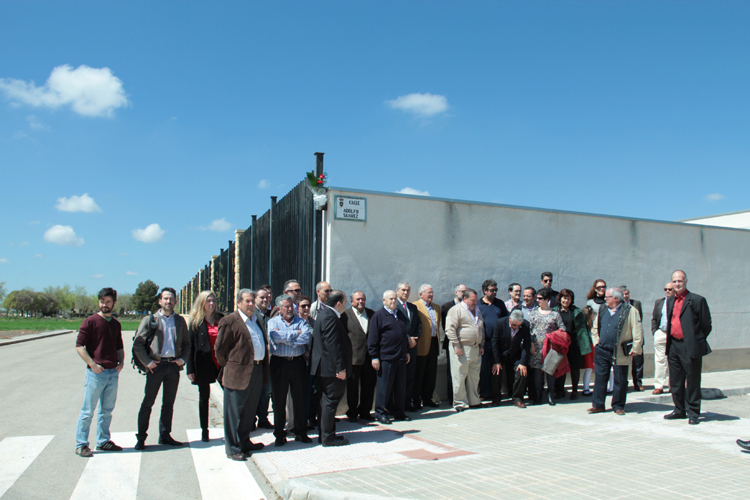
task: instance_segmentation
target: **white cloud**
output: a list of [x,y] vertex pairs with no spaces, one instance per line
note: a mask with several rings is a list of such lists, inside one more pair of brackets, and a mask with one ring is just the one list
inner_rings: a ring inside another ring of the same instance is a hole
[[44,85],[37,87],[34,82],[10,78],[0,78],[0,88],[13,103],[55,109],[69,104],[72,110],[80,115],[95,117],[102,116],[111,117],[115,109],[127,106],[129,102],[123,88],[122,81],[114,75],[109,68],[93,68],[83,65],[75,69],[68,64],[55,67]]
[[98,279],[100,279],[104,277],[104,274],[95,274],[91,276],[91,278]]
[[29,222],[30,225],[39,224],[40,224],[40,221],[38,220],[33,221]]
[[126,271],[126,273],[125,274],[129,276],[137,276],[138,274],[138,273],[130,271]]
[[165,232],[158,223],[154,223],[149,225],[143,229],[135,229],[131,232],[134,239],[147,243],[153,243],[161,240]]
[[430,196],[429,192],[427,191],[421,191],[413,188],[407,187],[404,188],[398,191],[396,191],[396,193],[413,195],[424,196]]
[[57,199],[58,203],[54,207],[60,211],[73,212],[101,212],[100,208],[93,199],[86,193],[85,193],[79,197],[74,195],[69,198],[62,197]]
[[43,255],[41,254],[36,254],[32,257],[37,258],[43,258]]
[[26,139],[30,139],[30,136],[22,131],[16,131],[11,135],[10,140],[12,141]]
[[261,189],[268,189],[270,186],[270,181],[266,180],[267,179],[263,179],[261,180],[260,180],[257,186]]
[[391,108],[400,110],[420,116],[428,117],[443,113],[448,110],[449,106],[446,97],[441,95],[436,95],[428,93],[413,93],[404,96],[400,96],[394,100],[385,101]]
[[220,218],[222,219],[217,219],[213,221],[207,226],[203,226],[198,229],[207,230],[219,232],[223,232],[228,231],[232,229],[232,224],[225,220],[225,218]]
[[45,130],[49,129],[49,127],[45,125],[34,115],[30,115],[26,117],[27,122],[29,123],[29,127],[32,129],[39,130]]
[[19,242],[18,244],[19,248],[21,246],[26,246],[30,245],[30,242],[26,241],[21,241],[23,242]]
[[719,193],[713,193],[705,196],[705,199],[712,202],[717,201],[724,199],[724,195]]
[[54,225],[44,233],[44,240],[48,242],[66,246],[80,246],[84,244],[84,240],[76,236],[74,229],[70,226]]
[[10,262],[7,258],[0,258],[0,263],[6,264]]

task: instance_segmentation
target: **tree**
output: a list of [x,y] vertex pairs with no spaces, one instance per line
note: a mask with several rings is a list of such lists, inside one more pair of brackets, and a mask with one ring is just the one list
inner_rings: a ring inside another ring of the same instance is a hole
[[60,308],[59,303],[54,296],[48,293],[44,292],[36,292],[37,297],[36,300],[36,304],[39,308],[38,310],[45,316],[54,315]]
[[2,303],[7,293],[7,291],[5,287],[6,282],[2,281],[0,281],[0,303]]
[[76,295],[69,284],[66,284],[61,287],[47,286],[43,291],[54,298],[58,305],[58,309],[64,311],[71,311],[74,307]]
[[127,314],[128,312],[133,310],[133,295],[128,293],[118,295],[116,306],[120,314]]
[[140,313],[148,311],[151,312],[155,312],[158,308],[158,287],[151,279],[140,283],[132,297],[132,309]]

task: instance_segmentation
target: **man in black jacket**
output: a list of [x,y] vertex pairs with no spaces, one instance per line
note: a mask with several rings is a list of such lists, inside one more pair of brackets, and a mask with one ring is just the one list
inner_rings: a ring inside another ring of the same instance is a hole
[[407,363],[406,370],[405,395],[405,402],[404,404],[406,411],[417,411],[422,408],[419,402],[413,401],[413,389],[416,372],[417,342],[421,334],[422,325],[418,315],[418,311],[417,306],[407,301],[410,295],[410,285],[406,282],[402,282],[398,284],[396,292],[397,296],[397,308],[403,314],[407,321],[408,343],[408,352],[411,361]]
[[[706,340],[712,329],[712,322],[709,308],[706,301],[702,296],[689,292],[686,287],[687,277],[683,271],[677,270],[672,275],[675,295],[667,299],[667,352],[670,375],[670,388],[675,408],[673,412],[664,416],[667,420],[689,418],[689,424],[694,425],[699,423],[701,396],[701,382],[702,356],[709,354],[711,350]],[[687,401],[687,413],[685,406]]]
[[325,306],[320,310],[314,326],[312,346],[311,374],[319,376],[322,393],[320,409],[319,440],[324,446],[340,446],[349,444],[348,440],[335,434],[336,429],[335,420],[337,407],[345,392],[347,377],[351,376],[352,368],[352,346],[343,323],[340,318],[347,305],[347,297],[341,290],[333,290],[329,296]]
[[389,424],[393,422],[387,417],[386,406],[391,410],[397,420],[411,420],[404,412],[406,372],[406,365],[409,360],[409,355],[407,351],[408,336],[406,319],[397,307],[397,299],[395,291],[389,290],[383,294],[383,301],[384,307],[375,312],[369,324],[368,341],[368,348],[373,367],[377,372],[377,383],[375,413],[375,419],[382,424]]
[[511,312],[510,316],[498,320],[495,324],[492,337],[493,356],[496,362],[492,368],[493,375],[502,375],[504,371],[508,387],[513,401],[513,405],[519,408],[527,407],[523,402],[523,398],[526,387],[527,372],[527,361],[530,355],[531,338],[529,321],[524,320],[522,311],[516,309]]

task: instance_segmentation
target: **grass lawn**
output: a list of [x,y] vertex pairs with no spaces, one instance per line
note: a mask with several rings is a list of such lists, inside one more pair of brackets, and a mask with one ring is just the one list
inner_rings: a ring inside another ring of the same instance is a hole
[[[30,318],[0,317],[0,331],[12,331],[39,332],[59,330],[78,330],[83,319],[81,318],[72,319],[52,318]],[[121,320],[122,330],[136,330],[141,321],[129,320]]]

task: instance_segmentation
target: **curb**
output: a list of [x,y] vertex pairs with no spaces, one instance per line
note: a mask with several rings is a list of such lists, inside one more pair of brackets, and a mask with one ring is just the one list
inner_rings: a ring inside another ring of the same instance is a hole
[[41,339],[62,335],[76,332],[73,330],[57,330],[59,331],[45,332],[34,334],[29,334],[16,337],[8,339],[4,339],[0,340],[0,346],[16,344]]

